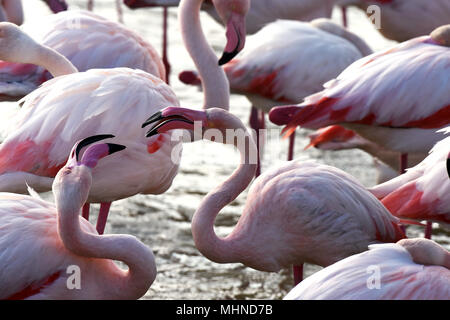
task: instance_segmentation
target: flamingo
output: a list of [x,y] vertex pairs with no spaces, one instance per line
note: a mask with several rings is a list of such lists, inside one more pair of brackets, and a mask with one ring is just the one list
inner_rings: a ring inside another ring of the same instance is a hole
[[[281,1],[275,0],[259,0],[255,1],[251,1],[250,8],[246,20],[245,33],[252,34],[257,32],[267,24],[278,19],[285,19],[303,21],[309,21],[317,18],[324,17],[331,18],[334,0],[285,0]],[[167,37],[168,20],[167,17],[169,7],[178,7],[180,0],[124,0],[125,5],[132,9],[151,7],[163,7],[163,53],[167,51],[168,42]],[[223,20],[214,8],[214,0],[205,0],[202,5],[202,9],[206,11],[213,19],[219,23],[223,24]],[[170,68],[170,64],[167,55],[162,54],[165,62],[166,69]]]
[[23,9],[21,0],[1,0],[0,3],[0,21],[7,21],[20,25],[23,23],[24,17]]
[[450,253],[438,244],[430,240],[421,238],[399,240],[397,243],[379,244],[369,245],[369,250],[349,257],[321,270],[307,278],[288,293],[283,299],[287,300],[309,300],[314,299],[329,300],[447,300],[450,296]]
[[[324,90],[305,98],[304,102],[297,106],[282,106],[273,108],[270,112],[270,120],[277,125],[287,125],[282,132],[288,135],[293,133],[298,125],[310,129],[316,129],[330,125],[339,124],[355,131],[363,137],[385,147],[386,149],[402,153],[427,153],[442,136],[435,131],[448,125],[450,117],[450,92],[446,84],[450,83],[450,24],[434,30],[429,36],[424,36],[407,41],[387,50],[372,54],[353,63],[336,78],[327,83]],[[413,144],[410,137],[414,137]]]
[[[95,14],[80,10],[71,10],[47,16],[43,19],[27,22],[22,26],[22,30],[29,35],[37,42],[45,46],[51,47],[71,61],[79,71],[85,71],[94,68],[103,68],[126,67],[143,70],[165,80],[166,76],[163,64],[155,49],[138,34],[119,24],[108,20]],[[42,83],[52,77],[45,68],[29,64],[5,62],[1,61],[0,66],[1,81],[0,86],[0,95],[3,100],[17,100],[34,90]]]
[[[264,129],[264,113],[277,104],[282,103],[289,103],[301,101],[304,97],[321,89],[324,83],[333,78],[353,62],[372,52],[368,46],[362,39],[329,20],[321,18],[308,23],[304,22],[280,20],[269,24],[254,35],[249,37],[245,48],[240,55],[224,66],[224,70],[229,80],[231,90],[236,93],[245,94],[252,104],[252,109],[250,119],[250,126],[258,133],[260,129]],[[186,83],[199,83],[189,71],[179,75],[181,80]],[[293,150],[291,145],[288,157],[289,161],[293,156]],[[259,133],[257,143],[259,150]],[[258,167],[257,176],[261,172]]]
[[[117,157],[103,161],[93,172],[95,178],[82,214],[85,218],[89,218],[89,203],[101,203],[97,226],[98,233],[103,233],[112,201],[129,197],[136,194],[161,194],[169,188],[178,170],[178,163],[172,160],[172,151],[176,148],[181,151],[178,142],[172,140],[169,134],[148,140],[134,122],[169,105],[179,105],[173,90],[160,79],[142,71],[125,68],[103,69],[92,69],[81,73],[64,57],[52,49],[37,43],[12,24],[2,23],[0,27],[3,36],[0,40],[0,58],[10,61],[41,65],[55,76],[21,100],[22,107],[13,120],[5,140],[0,146],[0,191],[26,193],[26,183],[39,192],[51,190],[53,178],[67,159],[68,147],[83,136],[94,135],[100,132],[111,132],[128,148]],[[180,18],[184,41],[204,80],[204,107],[230,103],[228,85],[224,72],[217,64],[217,58],[204,37],[199,20],[200,1],[184,0],[180,6]],[[232,26],[245,16],[245,6],[249,2],[242,0],[243,7],[223,5],[220,9],[225,18],[233,17]],[[122,168],[113,175],[107,174],[118,167]]]
[[[450,137],[446,137],[436,144],[425,159],[417,165],[407,170],[405,174],[381,184],[374,186],[368,190],[382,201],[383,205],[392,213],[401,218],[409,219],[433,221],[447,224],[450,223],[450,201],[448,197],[450,190],[450,183],[447,173],[447,161],[450,150]],[[450,132],[450,126],[443,131],[447,134]],[[426,238],[431,235],[431,227],[427,232]]]
[[[398,225],[399,220],[390,214],[379,201],[352,177],[339,169],[309,161],[305,162],[291,161],[266,171],[255,180],[248,193],[247,201],[240,219],[231,233],[224,238],[219,238],[214,231],[214,221],[221,210],[245,190],[253,178],[256,170],[256,145],[240,119],[223,109],[213,108],[201,111],[175,107],[168,107],[151,116],[142,126],[153,125],[147,133],[148,138],[175,129],[188,129],[195,139],[203,138],[216,142],[235,145],[240,152],[241,161],[239,166],[226,181],[219,185],[204,198],[194,214],[192,221],[192,234],[196,247],[207,258],[215,262],[222,263],[240,262],[247,266],[261,271],[276,272],[282,268],[307,262],[323,266],[327,266],[350,255],[366,250],[368,244],[380,242],[395,242],[405,236]],[[222,133],[222,137],[230,135],[230,130],[235,134],[224,141],[217,132]],[[213,127],[215,134],[208,132]]]
[[[357,148],[371,155],[374,159],[374,163],[379,173],[377,184],[387,181],[399,175],[400,169],[399,153],[385,149],[384,147],[376,144],[362,137],[353,131],[338,125],[332,125],[318,130],[309,134],[310,142],[305,148],[305,150],[311,147],[314,147],[321,150],[344,150]],[[410,153],[408,156],[408,167],[414,166],[421,162],[428,155],[421,153]]]
[[[375,5],[380,8],[379,23],[380,28],[378,30],[385,38],[401,42],[405,41],[428,34],[440,26],[450,23],[450,2],[446,0],[358,0],[338,0],[336,4],[345,8],[347,6],[356,6],[370,16],[375,13],[367,9],[371,6]],[[409,22],[414,21],[414,23]]]
[[[152,251],[135,237],[123,234],[115,235],[99,236],[93,226],[87,221],[79,217],[79,212],[87,198],[93,178],[93,169],[101,159],[125,148],[124,146],[110,143],[90,144],[113,136],[109,134],[85,138],[74,146],[66,164],[56,175],[53,186],[55,204],[43,200],[33,191],[31,196],[0,192],[0,252],[1,257],[0,299],[137,299],[144,295],[156,277],[156,266]],[[80,279],[79,287],[71,289],[68,284],[73,266],[78,268]],[[122,261],[128,266],[128,270],[122,270],[112,260]],[[87,147],[86,151],[81,155],[82,147]]]

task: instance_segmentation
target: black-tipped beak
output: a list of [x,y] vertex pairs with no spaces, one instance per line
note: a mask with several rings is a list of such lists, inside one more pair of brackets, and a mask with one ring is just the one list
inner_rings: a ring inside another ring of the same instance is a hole
[[149,118],[142,124],[142,128],[152,124],[156,124],[146,132],[146,137],[150,137],[159,134],[158,130],[163,126],[167,125],[168,123],[176,121],[180,122],[185,122],[192,125],[194,124],[194,122],[188,119],[187,119],[180,115],[163,116],[161,111],[156,113]]
[[106,139],[110,138],[114,138],[115,136],[111,134],[104,134],[102,135],[97,135],[88,137],[79,142],[76,148],[76,160],[79,161],[79,154],[83,148],[96,142]]
[[239,52],[237,48],[231,52],[228,52],[224,51],[222,57],[219,59],[218,64],[220,66],[221,66],[227,63],[233,59]]
[[126,147],[122,145],[116,144],[107,143],[108,147],[108,149],[109,155],[110,155],[117,152],[125,149]]
[[141,128],[143,128],[155,122],[159,121],[163,119],[162,112],[160,111],[154,114],[150,117],[142,124]]

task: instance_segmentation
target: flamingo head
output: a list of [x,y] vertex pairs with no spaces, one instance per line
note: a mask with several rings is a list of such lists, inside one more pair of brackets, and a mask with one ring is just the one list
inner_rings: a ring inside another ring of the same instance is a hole
[[25,33],[16,25],[12,23],[6,22],[0,22],[0,59],[6,61],[11,62],[32,63],[34,56],[32,48],[38,47],[38,44],[29,36]]
[[432,31],[430,35],[431,39],[440,45],[448,47],[450,47],[450,24],[446,25],[444,25],[437,28],[433,31]]
[[227,42],[222,56],[219,60],[219,65],[223,65],[230,61],[244,48],[246,33],[246,15],[250,7],[250,0],[212,0],[214,6],[218,14],[226,27],[226,36]]
[[[115,137],[112,135],[98,135],[89,137],[77,142],[72,149],[66,165],[59,171],[54,180],[53,185],[53,189],[56,199],[61,201],[57,201],[62,204],[67,203],[67,205],[81,205],[85,203],[87,199],[92,181],[92,175],[91,171],[97,164],[100,159],[119,151],[125,149],[125,146],[110,143],[92,144],[101,140]],[[87,147],[82,155],[81,154],[83,148]],[[71,209],[78,210],[76,207]]]

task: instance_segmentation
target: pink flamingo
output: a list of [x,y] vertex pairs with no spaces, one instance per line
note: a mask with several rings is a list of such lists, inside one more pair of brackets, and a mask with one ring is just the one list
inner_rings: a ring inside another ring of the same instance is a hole
[[[399,175],[400,169],[399,153],[384,148],[384,147],[377,144],[362,137],[353,131],[338,125],[332,125],[318,130],[309,134],[310,142],[306,147],[305,150],[312,147],[322,150],[334,150],[359,149],[371,155],[374,159],[374,163],[379,173],[377,184],[385,182]],[[417,153],[409,153],[407,167],[411,167],[416,165],[426,158],[427,154]]]
[[[450,23],[450,2],[446,0],[349,0],[338,0],[336,4],[344,7],[349,6],[356,6],[365,12],[369,17],[374,13],[367,10],[369,6],[375,5],[380,8],[380,22],[378,31],[386,38],[400,42],[406,41],[410,39],[428,34],[440,26]],[[414,21],[414,23],[409,22]]]
[[[260,0],[256,1],[251,1],[249,10],[246,20],[245,33],[250,34],[255,33],[269,23],[279,19],[285,19],[303,21],[308,21],[322,17],[331,17],[334,0],[285,0],[281,1],[275,0]],[[178,7],[180,0],[124,0],[125,5],[132,9],[148,7],[161,7],[163,8],[163,61],[165,61],[166,70],[169,70],[170,66],[167,55],[164,55],[167,51],[168,41],[168,34],[167,30],[168,26],[168,21],[167,16],[169,7]],[[202,5],[202,9],[206,11],[211,17],[219,23],[223,24],[222,18],[215,9],[213,0],[205,0]]]
[[22,1],[20,0],[4,0],[0,1],[0,21],[8,21],[15,24],[20,25],[22,24],[24,19],[24,15],[22,5]]
[[[386,208],[392,213],[398,217],[406,219],[425,220],[439,222],[447,224],[450,223],[450,200],[448,196],[450,189],[450,181],[447,174],[447,168],[448,156],[450,152],[450,137],[446,137],[435,145],[428,156],[424,160],[414,167],[409,169],[403,175],[369,189],[376,197],[380,199]],[[426,237],[431,237],[431,224],[426,232]],[[450,127],[447,127],[446,133],[450,133]]]
[[[47,16],[36,22],[27,22],[21,27],[23,31],[31,36],[38,43],[52,48],[70,60],[80,72],[95,68],[105,68],[126,67],[143,70],[165,80],[166,76],[163,64],[155,49],[139,35],[121,25],[89,12],[76,10],[71,10]],[[2,78],[0,85],[0,94],[3,100],[16,100],[36,89],[39,85],[49,79],[51,75],[45,68],[30,64],[6,62],[0,61],[0,71]]]
[[[8,193],[0,193],[0,253],[2,257],[0,264],[2,271],[0,278],[0,299],[136,299],[144,295],[156,277],[156,266],[152,251],[135,237],[128,235],[115,235],[99,236],[93,226],[87,221],[79,217],[79,211],[87,199],[93,178],[93,171],[97,163],[101,159],[125,148],[121,145],[104,143],[89,146],[81,157],[81,149],[97,141],[114,136],[105,135],[86,138],[75,145],[66,164],[58,173],[54,180],[53,189],[55,204],[43,200],[33,191],[31,196]],[[79,288],[69,289],[68,284],[74,266],[78,268],[80,277]],[[113,261],[122,261],[128,266],[128,270],[121,269]]]
[[[277,104],[282,103],[289,103],[301,101],[304,97],[321,89],[324,83],[333,78],[353,62],[372,52],[365,42],[359,37],[327,19],[317,19],[309,23],[296,21],[280,20],[269,24],[254,35],[249,37],[245,48],[237,58],[223,66],[229,80],[231,90],[237,93],[245,94],[253,105],[250,118],[250,126],[258,133],[260,129],[264,129],[264,113]],[[199,83],[191,72],[183,72],[179,78],[184,82]],[[288,159],[292,159],[293,155],[292,139]],[[259,133],[257,136],[257,145],[259,150]],[[257,175],[261,172],[258,167]]]
[[[0,29],[4,37],[0,39],[0,58],[10,61],[30,63],[41,65],[55,76],[21,100],[22,107],[13,120],[8,135],[0,147],[0,191],[25,193],[27,184],[39,192],[51,190],[53,178],[66,161],[69,146],[87,135],[94,135],[100,132],[110,132],[119,137],[118,141],[129,147],[114,159],[107,159],[92,171],[95,177],[82,216],[89,218],[89,203],[101,203],[97,227],[100,234],[104,230],[111,202],[137,194],[161,194],[169,188],[178,170],[178,163],[172,161],[172,152],[175,147],[179,148],[177,141],[173,141],[168,133],[148,140],[134,122],[169,105],[179,105],[173,90],[160,79],[142,71],[125,68],[95,69],[77,73],[75,67],[64,57],[52,49],[37,43],[12,24],[2,22]],[[185,43],[204,78],[204,99],[205,107],[229,103],[229,88],[224,72],[217,64],[217,58],[204,37],[199,20],[200,1],[186,1],[180,4],[180,17]],[[231,8],[225,4],[221,9],[225,18],[236,14],[237,6]],[[114,175],[108,173],[120,167]]]
[[[218,186],[205,197],[193,216],[192,225],[192,232],[195,244],[201,253],[210,260],[220,263],[240,262],[252,268],[263,271],[276,272],[282,268],[307,262],[323,266],[327,266],[350,255],[366,250],[368,244],[380,242],[394,242],[405,236],[398,226],[399,220],[390,214],[379,201],[352,177],[339,169],[314,163],[310,161],[301,163],[293,161],[266,171],[256,179],[250,189],[244,210],[234,230],[224,238],[219,238],[214,231],[214,222],[220,211],[246,189],[254,177],[257,164],[256,158],[257,150],[250,133],[246,132],[246,127],[237,117],[222,109],[214,108],[202,111],[173,107],[169,107],[155,114],[144,123],[143,127],[154,124],[147,134],[148,138],[180,127],[192,131],[196,128],[201,130],[192,132],[192,136],[199,138],[203,137],[215,142],[235,145],[241,154],[241,163],[228,179]],[[236,135],[224,141],[216,134],[200,135],[202,130],[206,134],[211,127],[228,137],[231,129]]]
[[411,300],[447,300],[450,296],[450,253],[438,244],[428,239],[419,238],[415,239],[403,239],[394,244],[375,244],[369,246],[369,250],[344,259],[328,267],[321,270],[307,278],[293,289],[285,296],[284,300],[309,300],[313,299],[330,300]]
[[[279,125],[288,124],[282,131],[288,135],[293,133],[298,125],[310,129],[316,129],[330,125],[339,124],[355,131],[363,137],[390,150],[402,153],[427,153],[435,143],[441,139],[441,135],[435,131],[449,124],[450,114],[450,92],[444,84],[450,81],[450,24],[434,30],[430,36],[419,37],[400,44],[388,50],[372,54],[353,63],[334,80],[328,82],[324,90],[308,97],[298,106],[284,106],[273,108],[269,116],[272,122]],[[414,142],[410,140],[414,135]]]

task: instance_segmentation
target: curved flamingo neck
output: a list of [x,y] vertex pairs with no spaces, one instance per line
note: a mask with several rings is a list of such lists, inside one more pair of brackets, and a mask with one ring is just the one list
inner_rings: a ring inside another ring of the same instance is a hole
[[132,236],[128,235],[99,235],[85,232],[80,226],[80,219],[82,219],[79,214],[82,204],[78,201],[74,200],[73,193],[67,191],[63,185],[59,183],[59,190],[55,194],[55,199],[58,216],[58,232],[66,248],[77,255],[89,258],[95,258],[115,260],[124,262],[129,267],[128,272],[117,267],[113,269],[103,270],[102,274],[97,276],[102,278],[102,292],[106,293],[108,297],[102,296],[102,298],[115,299],[137,299],[144,295],[156,277],[156,268],[153,254],[149,248]]
[[204,101],[203,108],[219,107],[229,110],[229,83],[224,71],[218,64],[218,60],[214,52],[206,40],[201,26],[200,17],[200,10],[203,0],[181,0],[179,7],[179,18],[181,29],[182,37],[186,48],[194,62],[202,80],[204,96]]
[[[242,253],[244,248],[241,248],[239,240],[229,236],[225,238],[220,238],[215,234],[214,227],[214,222],[217,216],[222,209],[236,198],[245,190],[252,180],[256,171],[256,161],[248,161],[248,155],[256,155],[257,151],[256,146],[248,132],[245,138],[247,143],[236,143],[236,141],[226,141],[227,144],[234,144],[238,149],[240,153],[240,165],[227,180],[208,193],[193,216],[192,225],[192,234],[197,248],[204,256],[213,261],[220,263],[238,262],[242,260]],[[225,132],[225,129],[241,129],[247,132],[244,126],[240,120],[226,113],[226,118],[219,126],[216,122],[214,127]]]
[[77,68],[65,57],[56,51],[48,47],[41,45],[39,45],[36,49],[35,61],[31,61],[31,63],[38,65],[44,68],[50,72],[53,77],[56,77],[69,74],[78,72]]

